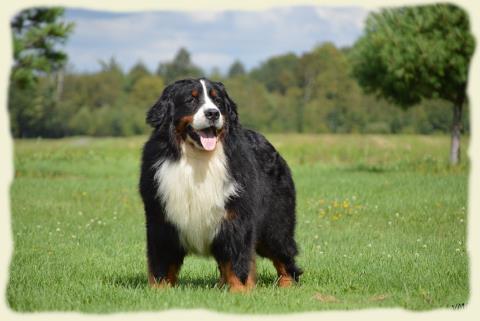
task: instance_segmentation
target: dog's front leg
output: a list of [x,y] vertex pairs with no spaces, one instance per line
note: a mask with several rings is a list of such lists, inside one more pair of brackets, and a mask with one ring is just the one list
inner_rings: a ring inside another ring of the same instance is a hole
[[148,280],[151,287],[160,288],[167,286],[172,286],[176,283],[178,274],[184,259],[185,253],[179,242],[176,229],[171,225],[163,221],[159,213],[159,209],[155,212],[147,212],[147,241],[148,275]]
[[229,209],[219,231],[212,244],[212,253],[217,261],[220,272],[220,282],[229,286],[231,292],[246,292],[254,286],[255,275],[254,253],[254,229],[250,220],[242,217],[240,213],[234,213],[235,209]]

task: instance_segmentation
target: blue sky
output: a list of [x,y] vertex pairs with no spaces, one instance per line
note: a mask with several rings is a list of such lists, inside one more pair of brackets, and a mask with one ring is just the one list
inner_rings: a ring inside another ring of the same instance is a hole
[[188,48],[194,62],[207,72],[216,66],[224,73],[235,59],[239,59],[249,70],[272,56],[292,52],[299,54],[312,49],[316,45],[326,41],[332,42],[338,46],[351,46],[361,33],[368,11],[360,7],[325,7],[304,6],[300,7],[285,7],[259,11],[198,11],[192,12],[170,11],[155,11],[124,13],[117,13],[71,9],[66,10],[66,19],[75,22],[75,30],[65,47],[71,64],[78,71],[94,71],[99,69],[99,60],[107,60],[114,55],[126,71],[141,59],[153,72],[159,63],[171,60],[180,47]]

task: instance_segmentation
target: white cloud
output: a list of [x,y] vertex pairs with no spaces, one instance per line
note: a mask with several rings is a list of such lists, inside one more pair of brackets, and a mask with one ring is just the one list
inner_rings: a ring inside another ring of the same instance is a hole
[[190,51],[194,62],[206,70],[215,66],[225,71],[235,59],[239,59],[248,67],[252,67],[271,56],[292,52],[300,53],[309,50],[319,42],[330,41],[340,46],[351,45],[362,31],[364,20],[368,12],[362,8],[352,7],[302,7],[275,8],[262,11],[204,11],[186,12],[158,11],[123,14],[107,13],[79,10],[67,10],[67,16],[76,23],[75,31],[67,43],[67,50],[71,62],[80,70],[98,70],[98,59],[107,59],[113,56],[128,70],[138,59],[144,61],[151,70],[156,69],[159,62],[171,60],[180,47],[185,47]]
[[329,7],[318,7],[314,9],[316,13],[320,18],[330,21],[331,25],[337,28],[344,28],[352,25],[356,28],[363,29],[365,20],[368,14],[368,10],[359,7],[353,8]]
[[222,13],[221,11],[215,11],[211,10],[213,11],[197,11],[189,12],[187,13],[191,20],[195,22],[208,23],[215,22]]
[[171,61],[176,53],[180,47],[188,47],[187,45],[188,41],[183,39],[172,39],[168,41],[153,41],[149,43],[144,46],[137,47],[133,49],[129,55],[130,56],[129,63],[126,64],[128,69],[129,68],[138,61],[140,60],[146,64],[152,71],[155,71],[161,61],[162,62]]
[[200,66],[207,71],[214,67],[220,67],[223,69],[228,66],[234,61],[234,57],[226,54],[214,52],[201,52],[193,54],[192,59],[194,63]]
[[140,36],[146,32],[154,30],[158,20],[154,14],[150,13],[142,13],[140,14],[135,14],[106,19],[102,18],[88,19],[90,18],[82,18],[75,20],[75,28],[74,32],[76,36],[94,39],[104,39],[110,41],[125,41],[125,39],[131,39]]

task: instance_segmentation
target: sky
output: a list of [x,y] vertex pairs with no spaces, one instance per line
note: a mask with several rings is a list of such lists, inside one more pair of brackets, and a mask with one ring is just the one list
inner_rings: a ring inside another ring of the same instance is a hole
[[258,66],[272,56],[284,54],[290,52],[301,54],[326,41],[333,42],[337,47],[351,46],[361,34],[368,11],[360,7],[333,7],[297,6],[255,11],[197,11],[193,12],[171,11],[154,11],[122,13],[83,10],[71,8],[66,10],[65,19],[75,23],[75,28],[65,47],[69,57],[69,63],[77,71],[96,71],[100,69],[99,60],[108,60],[113,56],[127,72],[137,61],[142,61],[151,71],[155,71],[159,63],[171,61],[180,47],[185,47],[191,54],[193,62],[207,72],[211,72],[215,66],[224,74],[235,60],[240,60],[248,70]]

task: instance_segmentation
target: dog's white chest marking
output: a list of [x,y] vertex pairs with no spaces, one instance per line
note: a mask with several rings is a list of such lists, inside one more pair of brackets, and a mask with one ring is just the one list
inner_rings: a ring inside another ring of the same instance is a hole
[[167,160],[163,161],[157,169],[154,177],[158,187],[157,196],[163,202],[166,212],[166,219],[179,230],[180,241],[187,251],[205,255],[209,253],[211,243],[218,232],[222,220],[225,215],[225,204],[228,198],[236,194],[235,185],[228,173],[226,163],[226,157],[224,153],[222,144],[218,144],[217,148],[211,153],[200,151],[184,143],[182,147],[182,156],[179,160],[174,162]]

